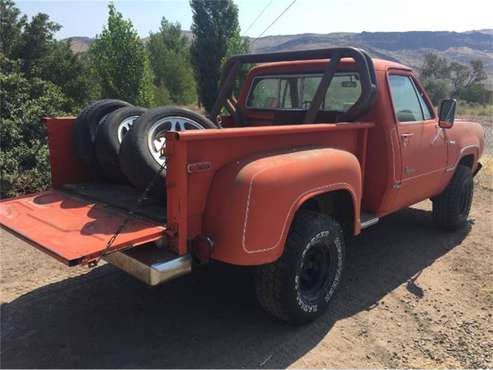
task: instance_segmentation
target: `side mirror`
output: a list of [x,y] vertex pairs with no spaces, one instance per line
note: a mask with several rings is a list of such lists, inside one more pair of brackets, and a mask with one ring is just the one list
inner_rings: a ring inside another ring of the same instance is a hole
[[439,127],[446,129],[451,128],[454,123],[456,107],[456,99],[446,99],[441,102],[438,115],[439,117]]

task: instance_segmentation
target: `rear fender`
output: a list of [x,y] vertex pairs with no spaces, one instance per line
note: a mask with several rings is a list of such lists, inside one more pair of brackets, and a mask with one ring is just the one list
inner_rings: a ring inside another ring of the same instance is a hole
[[289,227],[296,211],[305,201],[317,195],[341,189],[350,192],[353,201],[354,215],[354,233],[359,233],[359,214],[361,195],[361,169],[357,158],[350,152],[332,148],[312,148],[252,157],[226,165],[216,173],[208,195],[203,228],[205,234],[213,240],[214,244],[212,259],[239,265],[255,265],[273,262],[282,254]]

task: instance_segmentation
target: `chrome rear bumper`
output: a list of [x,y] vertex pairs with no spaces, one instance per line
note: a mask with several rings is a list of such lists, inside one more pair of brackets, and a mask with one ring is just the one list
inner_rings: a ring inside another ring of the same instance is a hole
[[157,248],[153,246],[145,247],[138,247],[125,251],[112,253],[104,257],[105,260],[116,267],[126,272],[149,285],[154,286],[192,272],[192,257],[189,255],[177,256],[161,248]]

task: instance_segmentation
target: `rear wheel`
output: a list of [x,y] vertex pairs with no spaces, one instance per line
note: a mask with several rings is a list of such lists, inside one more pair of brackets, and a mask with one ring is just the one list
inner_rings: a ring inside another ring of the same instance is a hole
[[[174,107],[160,107],[148,111],[136,120],[133,129],[124,137],[120,149],[119,160],[121,170],[133,185],[140,189],[145,189],[158,171],[160,171],[161,167],[166,165],[166,159],[163,153],[163,150],[166,144],[166,133],[170,131],[181,131],[213,128],[217,128],[210,120],[196,113],[186,109]],[[163,170],[160,181],[150,190],[155,195],[161,198],[164,194],[164,179],[167,171]]]
[[293,222],[292,228],[288,236],[283,255],[273,263],[257,267],[255,275],[257,296],[260,304],[266,311],[282,320],[294,323],[303,323],[313,320],[325,311],[341,279],[344,265],[345,248],[342,227],[331,217],[308,211],[300,211]]
[[433,199],[433,219],[436,225],[444,229],[452,231],[465,226],[471,207],[473,196],[474,186],[472,170],[468,167],[463,165],[458,165],[456,170],[449,184],[441,194]]

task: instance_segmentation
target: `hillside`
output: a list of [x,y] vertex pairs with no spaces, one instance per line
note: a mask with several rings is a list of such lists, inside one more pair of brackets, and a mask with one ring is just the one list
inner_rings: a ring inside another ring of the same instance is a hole
[[312,34],[286,35],[280,36],[269,36],[261,38],[252,43],[252,52],[265,52],[289,50],[295,50],[328,47],[345,46],[349,45],[365,49],[374,57],[398,61],[417,69],[422,63],[424,55],[431,52],[444,56],[453,61],[466,64],[473,59],[479,59],[483,61],[490,76],[493,76],[493,30],[482,30],[459,33],[455,32],[438,32],[424,31],[402,32],[379,32]]
[[[326,34],[307,34],[268,36],[255,40],[251,39],[251,52],[269,52],[343,46],[352,46],[365,49],[374,57],[382,58],[397,61],[418,69],[422,63],[424,55],[431,52],[444,56],[453,61],[466,64],[473,59],[478,59],[482,60],[492,80],[493,74],[493,29],[488,29],[458,33],[443,31],[438,32],[428,31],[393,32],[332,33]],[[87,50],[93,39],[85,37],[74,37],[70,38],[72,50],[76,52],[83,52]],[[184,31],[187,38],[191,39],[190,31]]]

